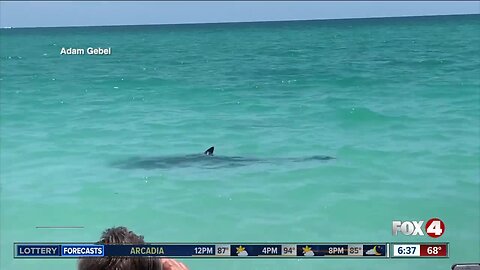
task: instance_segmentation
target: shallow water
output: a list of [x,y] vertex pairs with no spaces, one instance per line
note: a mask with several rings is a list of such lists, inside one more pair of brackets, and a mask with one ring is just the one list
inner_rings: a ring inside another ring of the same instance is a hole
[[[197,242],[325,242],[438,241],[451,243],[450,258],[426,260],[206,260],[183,260],[193,269],[446,269],[453,263],[480,261],[479,157],[480,81],[479,16],[455,16],[451,17],[311,22],[143,27],[20,29],[0,30],[1,58],[0,91],[1,269],[75,269],[75,260],[13,260],[12,243],[16,241],[96,241],[104,228],[122,224],[145,236],[146,241]],[[178,156],[201,153],[213,144],[217,155],[260,159],[295,158],[323,155],[334,156],[335,160],[316,162],[252,162],[244,166],[206,168],[197,163],[153,169],[119,169],[110,164],[134,157]],[[440,217],[446,223],[446,232],[440,239],[391,236],[391,220],[426,220],[432,217]],[[61,47],[112,47],[111,56],[59,55]],[[84,229],[36,229],[35,226],[84,226]]]

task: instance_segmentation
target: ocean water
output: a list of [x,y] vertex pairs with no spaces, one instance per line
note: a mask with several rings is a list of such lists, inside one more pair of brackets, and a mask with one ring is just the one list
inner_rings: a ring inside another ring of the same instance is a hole
[[[0,177],[1,181],[0,208],[1,269],[76,269],[75,259],[13,260],[12,242],[97,241],[102,231],[111,226],[126,226],[152,242],[354,242],[408,241],[450,242],[450,259],[347,260],[343,259],[291,260],[229,260],[199,259],[181,260],[193,269],[448,269],[453,263],[480,261],[480,159],[480,24],[479,15],[424,18],[242,24],[164,26],[52,28],[44,29],[4,29],[0,31]],[[264,159],[273,162],[253,162],[237,167],[208,168],[198,163],[154,169],[120,169],[111,165],[133,157],[161,157],[201,153],[214,144],[217,155]],[[447,228],[441,238],[391,236],[391,220],[427,220],[433,217],[442,218]],[[85,48],[90,47],[112,47],[110,56],[60,55],[61,47]],[[337,158],[328,161],[278,162],[277,158],[301,158],[316,155],[329,155]],[[36,226],[82,226],[82,229],[40,229]]]

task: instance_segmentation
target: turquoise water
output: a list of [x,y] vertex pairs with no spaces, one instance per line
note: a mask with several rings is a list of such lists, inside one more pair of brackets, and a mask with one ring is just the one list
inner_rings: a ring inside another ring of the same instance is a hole
[[[0,91],[1,269],[75,269],[75,260],[13,260],[12,245],[14,241],[96,241],[103,230],[114,225],[123,225],[145,236],[146,241],[227,242],[310,242],[435,241],[451,243],[450,259],[319,260],[182,260],[193,269],[448,269],[452,263],[479,261],[480,193],[480,79],[479,16],[248,24],[192,25],[185,26],[24,29],[0,30],[1,58]],[[336,156],[336,160],[317,162],[252,162],[246,166],[209,169],[198,164],[149,170],[115,168],[110,164],[133,157],[168,156],[200,153],[215,144],[216,154],[270,160],[321,155]],[[440,217],[446,224],[445,234],[441,238],[391,236],[391,220],[427,220],[432,217]],[[89,46],[113,48],[110,56],[60,55],[61,47],[85,48]],[[83,229],[37,229],[36,226],[83,226]]]

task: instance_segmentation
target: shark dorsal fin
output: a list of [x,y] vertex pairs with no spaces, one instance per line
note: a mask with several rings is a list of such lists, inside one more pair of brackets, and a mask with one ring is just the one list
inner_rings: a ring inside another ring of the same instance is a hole
[[213,146],[209,148],[203,153],[206,155],[213,155],[214,151],[214,146]]

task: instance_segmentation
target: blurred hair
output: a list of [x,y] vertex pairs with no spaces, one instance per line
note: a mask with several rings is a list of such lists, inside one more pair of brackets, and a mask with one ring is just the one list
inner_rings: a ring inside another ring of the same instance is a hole
[[[161,263],[159,259],[152,257],[95,257],[91,258],[80,258],[78,262],[78,270],[162,270]],[[145,244],[143,236],[134,234],[136,233],[130,231],[125,227],[115,227],[107,229],[103,232],[100,240],[96,244]]]

